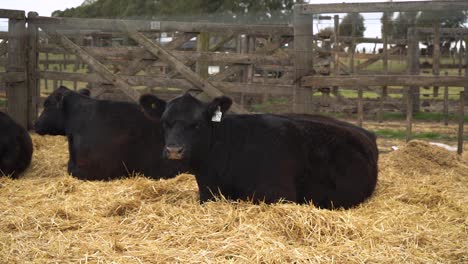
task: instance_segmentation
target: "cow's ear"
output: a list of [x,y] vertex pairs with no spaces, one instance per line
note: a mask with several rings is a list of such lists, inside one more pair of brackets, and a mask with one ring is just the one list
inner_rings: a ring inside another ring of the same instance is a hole
[[166,102],[160,99],[153,95],[149,94],[145,94],[140,97],[139,102],[145,115],[146,116],[150,119],[154,121],[159,121],[164,111],[166,106]]
[[90,97],[91,92],[90,91],[89,89],[85,88],[78,90],[78,93],[85,96]]
[[232,104],[232,99],[228,97],[224,96],[220,96],[222,97],[216,97],[213,101],[208,104],[207,109],[207,115],[210,120],[214,122],[220,122],[223,115],[228,111]]

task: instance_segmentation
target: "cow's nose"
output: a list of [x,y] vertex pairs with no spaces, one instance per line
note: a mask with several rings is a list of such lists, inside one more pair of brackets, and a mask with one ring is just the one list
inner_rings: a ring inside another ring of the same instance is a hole
[[184,151],[184,147],[182,146],[167,146],[165,149],[165,156],[169,159],[182,159],[182,158]]

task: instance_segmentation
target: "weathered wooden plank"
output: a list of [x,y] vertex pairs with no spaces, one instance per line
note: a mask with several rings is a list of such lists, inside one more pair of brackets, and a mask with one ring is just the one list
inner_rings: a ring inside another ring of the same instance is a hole
[[[420,70],[419,66],[420,62],[419,57],[419,43],[415,32],[414,27],[408,28],[407,36],[408,40],[407,53],[407,74],[414,75],[416,76],[420,74]],[[408,91],[408,95],[412,96],[411,101],[413,104],[412,110],[415,112],[419,112],[420,106],[420,86],[410,86]]]
[[[175,51],[171,51],[171,54],[175,56],[178,60],[187,61],[194,61],[201,60],[213,63],[236,64],[267,64],[292,65],[292,57],[270,55],[252,54],[223,53],[207,52]],[[142,48],[134,47],[83,47],[83,49],[98,59],[104,58],[111,59],[116,58],[121,59],[132,59],[136,57],[140,57],[146,60],[158,60],[151,53]],[[63,49],[58,48],[56,45],[50,45],[41,44],[39,50],[42,52],[52,52],[63,53]]]
[[0,83],[6,83],[10,82],[13,83],[22,82],[26,81],[26,77],[24,72],[1,72],[0,75]]
[[212,46],[209,47],[209,51],[213,52],[218,50],[222,48],[227,42],[231,41],[235,34],[231,33],[224,36],[223,36],[221,40],[216,43]]
[[406,91],[406,138],[406,142],[408,142],[411,140],[412,134],[412,126],[413,108],[414,104],[413,101],[413,97],[411,94],[410,88],[407,88]]
[[101,75],[107,81],[112,84],[113,84],[133,100],[138,101],[140,94],[136,91],[130,87],[131,86],[120,77],[114,74],[101,63],[91,55],[79,46],[74,43],[66,37],[58,33],[51,32],[47,30],[47,33],[52,34],[56,34],[58,42],[66,49],[77,56],[83,61],[87,63],[90,67]]
[[[203,79],[186,66],[179,60],[159,44],[153,42],[140,33],[135,31],[127,31],[128,35],[134,40],[141,45],[150,51],[154,56],[158,57],[162,60],[168,62],[177,71],[195,85],[212,97],[222,96],[223,94],[220,90],[208,81]],[[231,107],[233,112],[238,113],[247,113],[247,111],[237,104],[234,101]],[[121,29],[128,29],[125,24],[121,24]]]
[[446,86],[444,85],[462,87],[468,82],[468,77],[462,76],[425,76],[403,75],[374,75],[370,76],[362,75],[356,76],[311,76],[303,78],[303,84],[306,86],[318,87],[323,86],[341,86],[345,87],[360,86]]
[[312,69],[313,61],[313,31],[312,20],[310,16],[302,15],[300,12],[301,5],[296,5],[294,8],[294,16],[293,20],[294,32],[294,65],[295,69],[294,74],[294,79],[296,82],[293,95],[293,112],[300,113],[306,113],[310,112],[311,105],[312,93],[307,87],[303,87],[303,83],[299,81],[304,76],[309,75]]
[[460,155],[462,155],[463,151],[464,133],[464,102],[465,100],[464,91],[462,91],[460,92],[459,103],[459,112],[458,117],[459,121],[458,128],[458,136],[457,153]]
[[108,31],[121,31],[121,27],[118,23],[124,23],[130,27],[129,30],[140,31],[149,31],[172,32],[177,31],[191,33],[207,32],[216,33],[227,33],[255,35],[268,35],[291,36],[293,33],[293,28],[286,24],[269,25],[241,24],[211,23],[162,21],[154,20],[132,20],[110,19],[92,19],[74,18],[38,17],[31,20],[30,22],[38,24],[40,26],[45,26],[57,30],[64,29],[71,30],[96,29]]
[[[255,83],[248,84],[237,82],[231,82],[211,81],[214,85],[219,86],[223,92],[242,92],[252,94],[261,94],[266,91],[271,94],[280,95],[292,95],[292,85],[279,85]],[[131,76],[125,75],[118,75],[131,85],[136,86],[166,87],[179,88],[184,90],[191,89],[196,89],[197,87],[185,79],[178,79],[156,78],[152,76],[144,75]],[[94,73],[90,73],[86,74],[82,73],[58,72],[42,71],[38,73],[38,78],[53,80],[63,80],[85,82],[107,82],[104,78],[98,74]],[[1,81],[1,75],[0,73],[0,83]]]
[[[8,29],[9,27],[8,56],[8,61],[6,67],[6,72],[11,74],[13,72],[23,73],[25,76],[26,68],[26,35],[25,19],[14,19],[9,19]],[[6,92],[8,100],[7,111],[12,118],[19,124],[25,128],[28,128],[28,108],[29,104],[28,89],[26,80],[16,82],[8,81],[6,84]],[[24,18],[24,11],[23,13],[23,18]]]
[[[28,127],[33,129],[33,127],[38,115],[38,107],[40,94],[40,90],[39,79],[36,78],[36,72],[38,69],[38,51],[37,46],[39,41],[38,34],[38,30],[36,26],[32,24],[29,24],[27,30],[28,33],[27,38],[27,76],[28,96],[30,99],[28,111]],[[35,12],[29,12],[27,17],[33,17],[39,15]]]
[[314,14],[337,13],[356,13],[379,12],[399,12],[422,11],[460,10],[468,10],[468,2],[464,0],[454,1],[442,1],[419,1],[397,2],[362,3],[353,3],[331,4],[306,4],[298,5],[299,11],[302,14]]
[[0,10],[0,18],[18,19],[19,20],[25,19],[25,11],[19,10],[1,9]]
[[[440,23],[438,18],[437,18],[434,24],[434,28],[433,51],[433,67],[432,71],[434,76],[435,74],[437,77],[440,73],[440,58],[441,54],[440,49]],[[439,87],[434,85],[433,90],[433,96],[436,97],[438,96],[438,91]]]
[[[401,48],[397,47],[394,47],[388,51],[386,51],[385,47],[384,50],[385,52],[378,54],[373,55],[373,56],[362,63],[356,66],[356,67],[357,70],[361,70],[386,57],[387,54],[393,54],[397,52]],[[388,56],[387,57],[388,59]]]
[[6,54],[7,52],[8,47],[7,42],[4,42],[0,43],[0,56],[2,56]]

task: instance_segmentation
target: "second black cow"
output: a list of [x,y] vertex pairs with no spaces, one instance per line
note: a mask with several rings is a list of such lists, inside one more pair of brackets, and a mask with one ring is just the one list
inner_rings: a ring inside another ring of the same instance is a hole
[[33,150],[32,140],[27,130],[17,123],[9,116],[1,111],[0,114],[0,175],[8,175],[14,178],[16,178],[28,167],[31,162]]
[[68,171],[71,175],[80,179],[91,180],[108,180],[124,176],[134,172],[142,173],[150,178],[167,178],[174,177],[179,171],[184,169],[179,161],[161,160],[161,152],[164,146],[161,127],[149,121],[144,115],[137,104],[131,103],[92,99],[87,96],[86,91],[79,93],[70,90],[62,86],[55,90],[44,102],[44,110],[35,124],[35,131],[41,135],[64,135],[68,138],[69,152]]
[[259,115],[225,115],[232,103],[231,98],[219,97],[206,105],[190,95],[186,94],[167,103],[151,95],[145,95],[140,98],[140,103],[149,117],[163,124],[165,143],[164,156],[170,159],[180,159],[189,161],[191,169],[195,173],[201,202],[209,200],[221,192],[226,198],[270,202],[283,200],[301,203],[312,202],[317,206],[323,208],[350,208],[366,200],[374,191],[377,179],[377,161],[375,144],[370,144],[370,134],[329,121],[325,122],[297,116]]

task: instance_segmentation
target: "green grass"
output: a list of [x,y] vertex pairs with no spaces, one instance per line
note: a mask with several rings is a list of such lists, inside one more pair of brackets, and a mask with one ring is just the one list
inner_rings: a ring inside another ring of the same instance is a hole
[[[451,135],[442,134],[437,132],[413,132],[411,136],[412,139],[418,139],[439,140],[454,140],[458,137],[455,135],[451,136]],[[378,137],[381,137],[391,139],[405,139],[406,135],[406,131],[402,130],[382,129],[373,131]],[[468,140],[468,135],[464,135],[464,140]]]
[[[439,112],[420,112],[414,114],[413,117],[414,120],[423,121],[434,121],[439,122],[444,120],[444,114]],[[406,115],[400,112],[386,112],[388,113],[383,113],[383,118],[386,120],[402,120],[406,119]],[[453,114],[449,114],[448,116],[448,120],[455,121],[459,120],[458,119],[458,115]],[[468,116],[464,116],[464,121],[468,123]]]
[[252,105],[252,108],[257,112],[270,112],[276,107],[279,105],[287,105],[289,104],[289,100],[285,98],[270,98],[265,102],[261,104],[258,104]]

